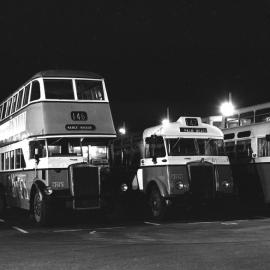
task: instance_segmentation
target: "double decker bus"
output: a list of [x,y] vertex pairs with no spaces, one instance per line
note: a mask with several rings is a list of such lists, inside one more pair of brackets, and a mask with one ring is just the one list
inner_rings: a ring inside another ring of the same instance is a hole
[[138,190],[146,199],[150,214],[153,219],[160,219],[164,218],[168,205],[174,202],[190,203],[192,201],[200,202],[211,201],[220,198],[230,197],[233,193],[233,181],[228,157],[224,154],[223,136],[222,131],[216,127],[202,123],[201,118],[197,117],[180,117],[177,121],[170,123],[149,128],[143,131],[143,133],[132,136],[124,136],[113,141],[110,150],[111,171],[115,180],[125,193],[129,199],[133,191]]
[[270,102],[267,103],[251,106],[235,110],[234,116],[224,117],[222,122],[225,144],[225,148],[231,162],[233,175],[235,182],[241,201],[250,205],[261,203],[270,204],[270,120]]
[[29,210],[37,223],[44,224],[49,221],[56,206],[62,206],[73,209],[99,209],[102,205],[101,186],[103,172],[108,166],[108,141],[116,136],[105,85],[103,77],[90,72],[49,70],[37,73],[17,90],[0,104],[0,212],[4,211],[5,207],[17,207]]

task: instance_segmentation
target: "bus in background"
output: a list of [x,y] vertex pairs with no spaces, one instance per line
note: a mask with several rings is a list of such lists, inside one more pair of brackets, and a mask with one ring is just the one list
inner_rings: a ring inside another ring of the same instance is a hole
[[230,166],[228,158],[224,153],[223,142],[223,135],[220,129],[213,126],[202,123],[200,117],[181,117],[175,122],[148,128],[142,134],[131,136],[123,136],[113,141],[110,147],[110,151],[111,173],[124,193],[129,197],[133,190],[138,190],[143,193],[150,210],[151,217],[155,219],[162,219],[165,215],[168,206],[173,202],[183,202],[183,204],[190,201],[204,202],[228,196],[233,194],[233,183]]
[[242,202],[250,204],[265,203],[270,203],[270,102],[267,103],[256,105],[235,110],[235,114],[228,117],[224,117],[222,122],[225,144],[225,148],[231,162],[233,175],[240,198]]
[[88,72],[50,70],[38,73],[29,80],[0,104],[0,212],[4,211],[5,207],[17,207],[29,210],[37,223],[44,224],[49,221],[57,204],[73,209],[97,209],[102,206],[101,187],[104,174],[108,168],[108,142],[116,136],[104,80],[101,76]]

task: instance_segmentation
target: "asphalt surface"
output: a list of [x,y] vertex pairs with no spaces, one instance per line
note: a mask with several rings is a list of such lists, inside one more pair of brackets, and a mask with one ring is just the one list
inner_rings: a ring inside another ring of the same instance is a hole
[[0,269],[130,269],[263,269],[270,269],[270,213],[266,210],[252,210],[235,212],[230,214],[219,211],[198,210],[181,215],[177,214],[163,222],[155,222],[141,218],[131,220],[127,218],[117,222],[112,222],[105,220],[97,213],[71,214],[60,216],[54,225],[47,227],[38,227],[29,219],[24,211],[9,209],[4,217],[0,221]]

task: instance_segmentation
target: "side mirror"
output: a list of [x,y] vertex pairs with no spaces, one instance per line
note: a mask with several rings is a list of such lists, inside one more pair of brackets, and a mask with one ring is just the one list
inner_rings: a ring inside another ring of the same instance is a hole
[[155,157],[152,157],[152,160],[155,165],[157,162],[157,157],[153,156]]
[[265,138],[266,138],[266,141],[270,141],[270,134],[267,134]]

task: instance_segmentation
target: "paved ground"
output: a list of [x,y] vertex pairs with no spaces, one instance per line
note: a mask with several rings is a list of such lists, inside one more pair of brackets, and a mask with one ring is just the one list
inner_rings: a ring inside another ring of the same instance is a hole
[[0,269],[130,269],[262,269],[270,269],[270,216],[267,211],[242,211],[229,215],[218,212],[197,211],[169,219],[165,222],[159,223],[143,219],[133,220],[128,219],[113,223],[97,218],[95,212],[90,215],[70,215],[59,219],[57,223],[53,226],[41,228],[36,226],[28,219],[23,211],[9,210],[6,216],[0,220]]

